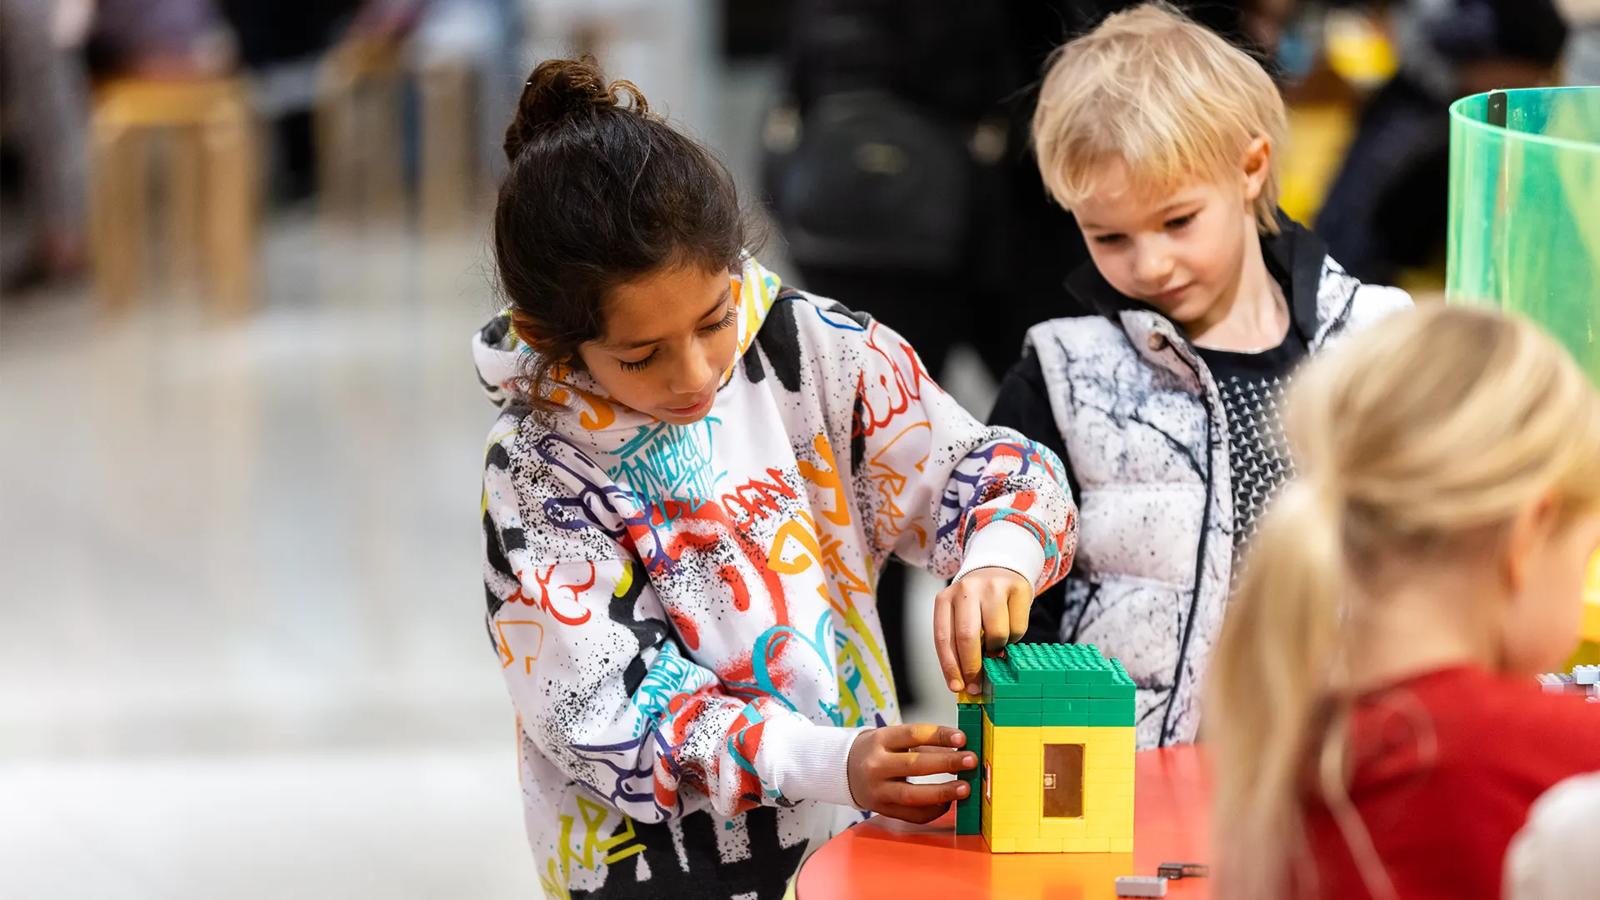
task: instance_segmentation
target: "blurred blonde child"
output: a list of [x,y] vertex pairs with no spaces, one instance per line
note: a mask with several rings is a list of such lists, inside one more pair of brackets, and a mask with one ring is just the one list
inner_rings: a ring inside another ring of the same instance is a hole
[[1542,792],[1571,775],[1600,768],[1600,705],[1538,691],[1531,676],[1557,667],[1576,642],[1586,566],[1600,544],[1600,397],[1560,346],[1528,323],[1481,310],[1433,308],[1389,321],[1301,373],[1289,398],[1287,427],[1300,475],[1281,493],[1255,540],[1211,668],[1206,717],[1216,770],[1219,895],[1239,900],[1293,898],[1500,897],[1506,848]]

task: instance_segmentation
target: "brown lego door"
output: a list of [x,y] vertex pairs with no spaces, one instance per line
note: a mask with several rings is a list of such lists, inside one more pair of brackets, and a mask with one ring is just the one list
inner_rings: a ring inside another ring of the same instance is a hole
[[1080,744],[1045,744],[1044,748],[1043,785],[1043,816],[1048,817],[1081,817],[1083,805],[1083,780],[1084,746]]

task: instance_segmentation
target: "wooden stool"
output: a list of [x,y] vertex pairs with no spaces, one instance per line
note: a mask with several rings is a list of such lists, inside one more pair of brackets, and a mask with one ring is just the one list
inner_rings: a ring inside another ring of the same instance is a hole
[[400,48],[389,42],[353,40],[334,50],[323,65],[317,86],[316,125],[319,188],[325,214],[332,220],[347,223],[397,220],[408,212],[410,195],[406,185],[403,154],[407,136],[402,126],[404,87],[414,76],[418,90],[419,150],[417,212],[425,229],[456,228],[465,223],[479,198],[475,159],[474,72],[466,63],[452,60],[428,61],[409,69]]
[[232,79],[164,80],[127,79],[110,82],[97,92],[91,128],[93,183],[91,196],[92,242],[97,293],[106,309],[125,306],[140,289],[147,202],[150,192],[150,150],[157,138],[168,138],[172,149],[163,183],[173,269],[184,275],[196,270],[196,252],[202,257],[212,299],[226,314],[245,311],[253,295],[257,180],[252,117],[242,83]]
[[342,222],[398,218],[406,204],[402,153],[404,136],[401,126],[401,105],[403,78],[399,49],[389,41],[351,40],[332,51],[319,72],[315,104],[315,135],[318,161],[317,186],[324,215]]
[[430,230],[457,229],[467,224],[480,198],[477,174],[477,128],[473,111],[477,109],[474,70],[465,63],[454,59],[421,64],[416,71],[420,94],[421,122],[419,217],[424,228]]

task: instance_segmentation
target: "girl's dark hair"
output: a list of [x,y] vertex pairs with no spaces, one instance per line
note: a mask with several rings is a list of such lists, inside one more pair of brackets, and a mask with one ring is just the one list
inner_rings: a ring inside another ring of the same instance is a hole
[[511,167],[498,193],[493,236],[497,268],[516,334],[538,352],[526,386],[534,402],[539,402],[539,387],[553,365],[580,366],[576,349],[603,332],[603,305],[609,289],[667,265],[696,264],[708,270],[736,268],[745,240],[744,223],[731,175],[708,150],[649,112],[645,96],[629,81],[608,82],[593,59],[552,59],[537,65],[527,81],[503,145]]

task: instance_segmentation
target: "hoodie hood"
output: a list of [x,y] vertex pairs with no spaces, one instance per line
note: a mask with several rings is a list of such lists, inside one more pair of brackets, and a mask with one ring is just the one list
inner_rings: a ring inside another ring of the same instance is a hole
[[[611,399],[597,381],[585,372],[559,366],[552,369],[549,381],[541,389],[544,398],[557,406],[552,412],[554,430],[570,434],[575,430],[594,432],[619,427],[630,430],[658,421],[653,417],[633,410]],[[537,364],[537,353],[515,333],[508,308],[504,309],[483,326],[473,337],[472,350],[481,388],[492,403],[502,407],[528,399],[521,379]],[[724,386],[731,380],[740,360],[750,350],[782,286],[779,278],[749,255],[744,255],[738,272],[729,277],[736,306],[737,349],[721,381]]]

